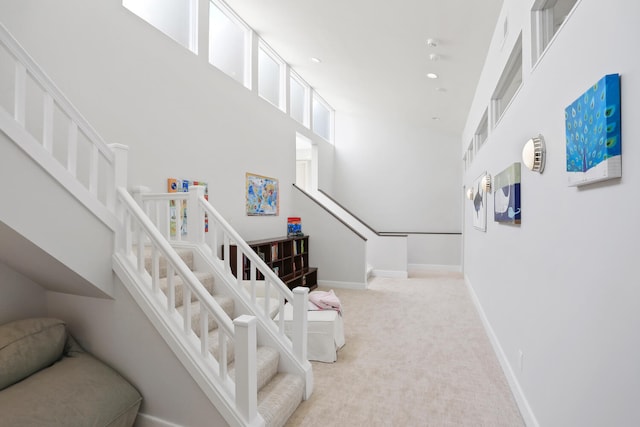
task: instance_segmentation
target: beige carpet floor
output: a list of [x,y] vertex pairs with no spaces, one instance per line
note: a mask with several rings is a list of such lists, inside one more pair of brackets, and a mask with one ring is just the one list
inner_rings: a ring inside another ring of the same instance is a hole
[[465,285],[461,274],[445,272],[421,272],[404,279],[373,278],[367,291],[334,289],[344,307],[346,345],[339,351],[337,363],[313,362],[315,385],[312,397],[301,404],[286,425],[292,426],[459,426],[516,427],[524,424],[501,368]]

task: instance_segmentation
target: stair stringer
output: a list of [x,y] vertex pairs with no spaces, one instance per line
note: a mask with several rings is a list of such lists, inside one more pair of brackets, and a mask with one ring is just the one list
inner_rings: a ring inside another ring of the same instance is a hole
[[209,353],[206,360],[195,357],[192,350],[201,346],[194,333],[186,337],[178,325],[182,324],[182,316],[176,311],[169,317],[156,301],[166,301],[166,297],[159,288],[156,295],[152,295],[150,283],[149,277],[144,279],[139,273],[129,267],[127,263],[136,262],[125,260],[123,254],[115,252],[113,256],[113,270],[122,282],[137,304],[209,400],[231,426],[240,426],[261,427],[265,425],[264,419],[258,414],[252,422],[248,422],[237,412],[234,393],[227,391],[235,388],[233,383],[228,377],[223,385],[218,373],[219,362]]
[[211,249],[205,244],[197,244],[185,242],[173,242],[173,246],[192,249],[194,256],[194,261],[199,269],[205,269],[214,274],[217,286],[222,286],[227,295],[234,299],[235,306],[238,313],[249,314],[257,318],[257,334],[258,344],[271,347],[277,349],[280,354],[279,371],[301,376],[305,382],[305,388],[304,399],[306,400],[312,395],[314,383],[312,364],[307,360],[301,360],[296,357],[291,349],[291,340],[285,335],[279,333],[273,321],[260,310],[256,310],[244,291],[238,288],[237,280],[231,273],[226,271],[222,262],[217,262],[211,253]]

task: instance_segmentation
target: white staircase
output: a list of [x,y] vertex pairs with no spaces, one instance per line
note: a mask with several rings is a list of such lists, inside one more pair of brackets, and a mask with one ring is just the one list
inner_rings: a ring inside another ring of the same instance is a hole
[[[113,269],[139,306],[192,377],[230,426],[282,426],[301,401],[309,397],[313,389],[313,377],[310,363],[306,359],[306,327],[307,289],[289,290],[203,197],[201,188],[179,195],[147,195],[140,201],[146,211],[127,192],[127,146],[107,145],[0,23],[0,58],[13,63],[13,73],[0,74],[0,88],[13,88],[13,106],[0,105],[0,130],[9,142],[18,147],[69,194],[76,198],[114,237],[115,247],[112,256]],[[160,214],[171,202],[180,203],[187,198],[190,216],[188,240],[179,233],[174,242],[167,232],[168,216]],[[243,254],[253,268],[250,280],[233,277],[228,262],[223,261],[221,245],[228,254],[231,243],[237,246],[240,260]],[[284,300],[294,305],[294,333],[291,341],[285,334],[283,320],[276,324],[272,315],[284,311]],[[90,277],[86,277],[76,286],[97,286],[97,292],[113,296],[108,284],[93,285]],[[204,215],[209,217],[210,233],[204,234]],[[265,281],[256,281],[257,271],[264,275]],[[39,134],[28,128],[35,121]],[[62,160],[59,152],[67,153]]]

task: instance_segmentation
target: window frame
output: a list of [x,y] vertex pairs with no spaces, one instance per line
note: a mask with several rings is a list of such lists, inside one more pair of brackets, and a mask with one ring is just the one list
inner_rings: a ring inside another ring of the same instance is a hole
[[[207,59],[210,64],[220,71],[243,84],[247,89],[252,90],[252,76],[253,60],[252,55],[253,41],[253,31],[251,27],[225,3],[219,0],[209,0],[208,4],[209,6],[209,27],[208,32],[209,50],[207,53],[208,57]],[[215,57],[215,51],[212,52],[211,45],[211,13],[210,9],[213,4],[216,8],[221,12],[231,21],[242,30],[244,35],[243,52],[243,71],[242,82],[214,64],[212,56]]]

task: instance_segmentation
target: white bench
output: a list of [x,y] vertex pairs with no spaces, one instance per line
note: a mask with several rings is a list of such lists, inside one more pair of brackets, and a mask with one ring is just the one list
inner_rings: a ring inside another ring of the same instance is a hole
[[[335,362],[337,359],[337,351],[345,344],[343,316],[334,310],[308,310],[308,333],[307,358],[311,360],[325,362]],[[284,307],[284,314],[285,334],[290,338],[292,337],[293,323],[293,306],[287,303]],[[279,315],[273,320],[278,321]]]

